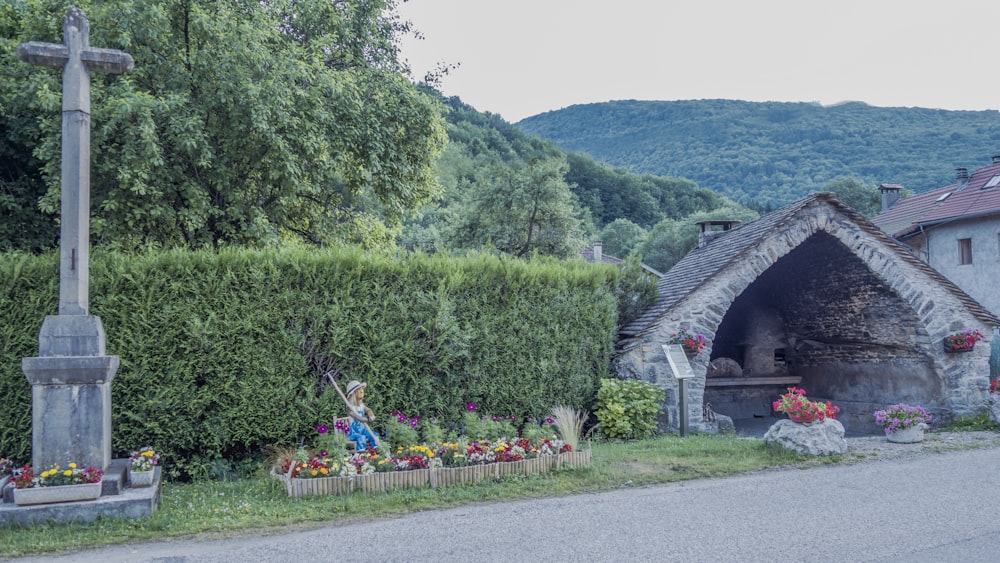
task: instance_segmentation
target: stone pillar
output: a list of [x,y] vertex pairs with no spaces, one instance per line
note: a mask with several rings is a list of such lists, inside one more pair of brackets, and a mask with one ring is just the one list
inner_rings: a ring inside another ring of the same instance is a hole
[[82,467],[93,466],[106,471],[111,461],[111,383],[119,365],[119,356],[106,356],[103,326],[100,317],[87,315],[60,315],[45,317],[39,336],[40,357],[22,358],[22,370],[32,386],[32,465],[38,472],[56,464],[64,466],[70,461]]

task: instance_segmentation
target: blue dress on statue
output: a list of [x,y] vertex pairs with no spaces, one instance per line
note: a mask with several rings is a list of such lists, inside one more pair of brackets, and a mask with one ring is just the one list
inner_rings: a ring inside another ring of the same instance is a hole
[[[355,442],[356,446],[356,451],[361,452],[366,450],[369,446],[377,447],[376,440],[368,427],[362,422],[352,418],[349,426],[348,439]],[[362,404],[353,408],[360,417],[365,417],[365,406]]]

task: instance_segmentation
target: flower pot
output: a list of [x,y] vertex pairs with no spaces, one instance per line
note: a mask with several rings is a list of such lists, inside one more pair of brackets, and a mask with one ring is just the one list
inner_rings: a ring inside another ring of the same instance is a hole
[[99,482],[82,484],[44,487],[36,487],[14,490],[14,500],[16,505],[31,505],[90,500],[94,500],[100,497],[102,484]]
[[974,346],[967,347],[955,349],[950,347],[945,343],[944,349],[946,353],[959,353],[970,352],[974,350]]
[[140,471],[130,470],[130,482],[132,487],[148,487],[153,485],[155,473],[155,468],[147,471]]
[[924,423],[921,423],[907,428],[899,429],[891,433],[886,436],[888,442],[906,444],[922,442],[924,439],[924,431],[928,426]]

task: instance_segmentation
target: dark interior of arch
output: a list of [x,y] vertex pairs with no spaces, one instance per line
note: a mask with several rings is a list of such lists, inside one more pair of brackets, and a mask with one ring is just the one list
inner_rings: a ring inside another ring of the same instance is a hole
[[[913,336],[924,333],[911,307],[840,241],[821,230],[773,264],[743,291],[731,305],[716,332],[710,358],[731,358],[740,364],[743,378],[788,376],[801,377],[800,387],[806,389],[810,398],[831,400],[843,410],[839,418],[848,430],[869,431],[876,427],[871,412],[899,401],[931,407],[944,403],[944,387],[931,362],[915,345]],[[710,369],[705,398],[716,412],[739,418],[771,415],[770,403],[782,393],[788,384],[712,386]]]

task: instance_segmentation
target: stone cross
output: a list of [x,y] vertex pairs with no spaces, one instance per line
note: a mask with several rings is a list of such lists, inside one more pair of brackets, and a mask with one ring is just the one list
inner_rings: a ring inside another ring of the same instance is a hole
[[89,47],[89,23],[81,8],[70,8],[64,19],[64,43],[25,42],[19,45],[17,51],[20,59],[32,64],[63,69],[61,181],[60,282],[59,315],[87,315],[89,307],[90,141],[90,71],[118,74],[132,70],[134,63],[132,57],[122,51]]
[[77,463],[81,468],[91,465],[105,470],[103,491],[118,491],[124,479],[121,470],[112,477],[108,471],[111,459],[111,382],[119,366],[119,356],[106,356],[103,326],[100,317],[89,315],[90,100],[90,72],[121,73],[133,69],[133,57],[121,51],[91,48],[89,44],[89,22],[81,9],[71,7],[65,16],[63,44],[29,42],[18,45],[18,56],[27,63],[63,69],[61,181],[60,286],[58,315],[46,316],[39,337],[39,357],[22,358],[22,369],[32,388],[32,463],[37,473],[56,464]]

